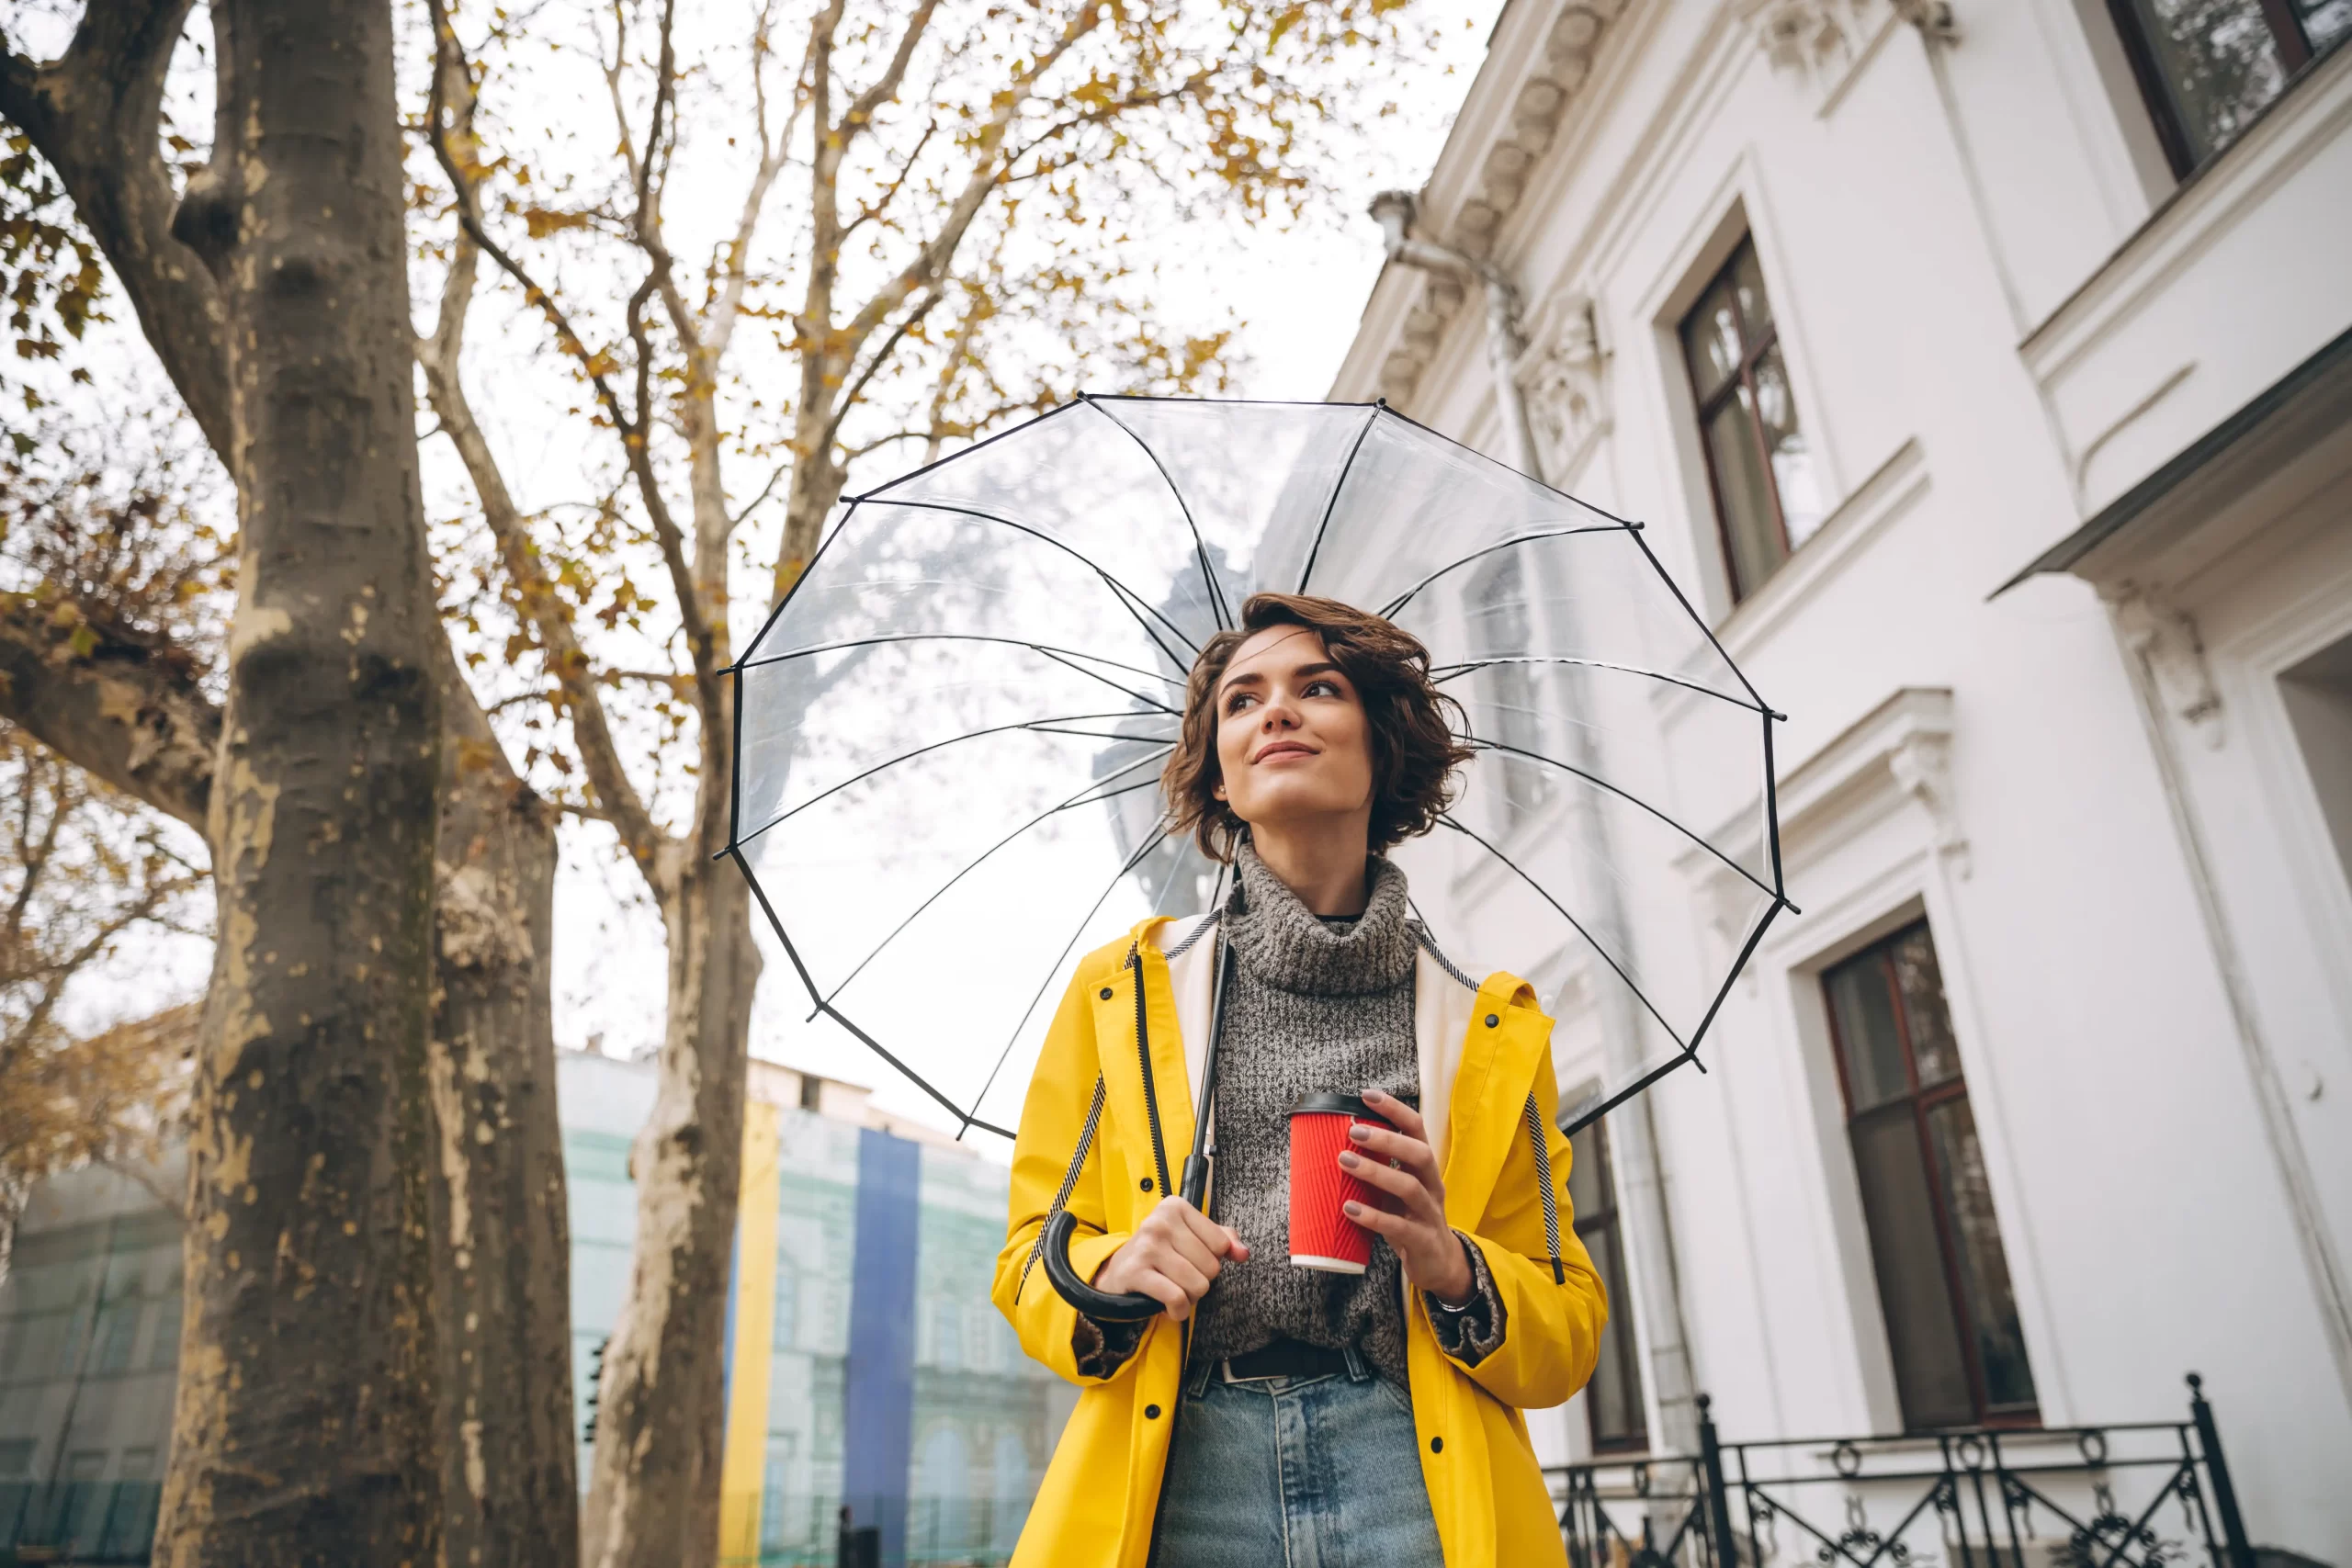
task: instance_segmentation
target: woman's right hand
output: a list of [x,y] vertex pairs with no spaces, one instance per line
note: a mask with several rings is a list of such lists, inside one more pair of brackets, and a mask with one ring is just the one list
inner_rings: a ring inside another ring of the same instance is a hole
[[1180,1197],[1164,1197],[1133,1235],[1102,1264],[1091,1282],[1095,1289],[1111,1294],[1144,1293],[1161,1303],[1170,1321],[1182,1324],[1218,1276],[1224,1258],[1247,1259],[1250,1250],[1231,1229],[1218,1224]]

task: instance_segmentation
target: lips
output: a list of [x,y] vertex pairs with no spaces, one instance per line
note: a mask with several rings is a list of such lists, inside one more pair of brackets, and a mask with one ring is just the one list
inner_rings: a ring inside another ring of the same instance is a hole
[[1311,756],[1316,754],[1312,749],[1295,741],[1284,741],[1271,744],[1259,751],[1250,760],[1253,765],[1284,756]]

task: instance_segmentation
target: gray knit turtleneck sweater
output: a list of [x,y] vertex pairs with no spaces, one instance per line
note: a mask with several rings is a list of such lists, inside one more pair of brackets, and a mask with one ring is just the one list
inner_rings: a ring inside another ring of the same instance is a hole
[[1328,1089],[1357,1094],[1374,1087],[1412,1101],[1419,1100],[1414,1018],[1415,936],[1408,922],[1406,878],[1395,863],[1377,856],[1370,862],[1370,898],[1363,917],[1347,922],[1318,919],[1244,843],[1237,850],[1237,884],[1220,926],[1236,959],[1224,1004],[1211,1216],[1234,1229],[1251,1250],[1248,1260],[1228,1262],[1202,1305],[1192,1354],[1211,1359],[1251,1351],[1284,1337],[1336,1349],[1353,1343],[1383,1374],[1402,1384],[1407,1375],[1399,1263],[1385,1242],[1375,1238],[1369,1266],[1362,1276],[1315,1271],[1288,1263],[1289,1108],[1307,1093]]
[[[1316,1271],[1288,1263],[1288,1109],[1307,1093],[1328,1089],[1358,1094],[1375,1087],[1413,1103],[1419,1101],[1413,965],[1419,929],[1408,920],[1406,876],[1385,858],[1371,859],[1368,908],[1355,920],[1317,919],[1266,868],[1245,840],[1236,851],[1237,883],[1219,924],[1236,959],[1223,1006],[1211,1214],[1238,1232],[1252,1251],[1247,1261],[1228,1260],[1201,1304],[1189,1353],[1195,1361],[1244,1354],[1286,1337],[1336,1350],[1354,1344],[1384,1377],[1408,1383],[1401,1267],[1385,1241],[1374,1237],[1370,1265],[1361,1277]],[[1476,1294],[1462,1312],[1432,1311],[1441,1349],[1472,1365],[1501,1343],[1504,1314],[1483,1255],[1464,1238]],[[1107,1378],[1135,1352],[1144,1325],[1105,1325],[1080,1317],[1072,1344],[1081,1376]]]

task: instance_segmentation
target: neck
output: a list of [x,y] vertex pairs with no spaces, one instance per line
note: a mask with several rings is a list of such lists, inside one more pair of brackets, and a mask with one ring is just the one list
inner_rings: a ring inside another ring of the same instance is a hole
[[1367,823],[1351,820],[1335,824],[1319,823],[1297,828],[1252,825],[1251,840],[1261,863],[1315,915],[1350,918],[1364,913],[1369,897]]

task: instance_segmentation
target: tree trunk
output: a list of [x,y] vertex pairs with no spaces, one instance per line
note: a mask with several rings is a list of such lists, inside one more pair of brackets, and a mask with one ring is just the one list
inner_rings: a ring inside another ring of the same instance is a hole
[[594,1568],[709,1568],[717,1553],[723,1407],[724,1327],[738,1194],[750,1011],[761,963],[752,934],[748,888],[735,866],[700,854],[688,840],[667,843],[655,871],[669,949],[668,1024],[661,1055],[656,1104],[631,1153],[639,1202],[632,1283],[625,1314],[606,1351],[585,1526],[583,1562]]
[[171,1568],[267,1568],[276,1564],[435,1564],[442,1556],[428,1178],[432,1156],[425,1076],[433,971],[433,881],[441,737],[433,655],[435,607],[426,560],[415,452],[400,145],[389,0],[214,0],[219,109],[212,164],[190,182],[175,230],[207,260],[223,296],[241,526],[238,607],[227,645],[228,702],[211,803],[220,931],[196,1082],[181,1374],[155,1561]]
[[549,973],[557,845],[554,815],[509,769],[480,708],[445,652],[442,686],[449,732],[444,757],[435,912],[436,985],[430,1068],[439,1170],[433,1185],[435,1317],[439,1326],[445,1545],[448,1568],[574,1568],[579,1551],[576,1446],[571,1382],[568,1210],[558,1111]]

